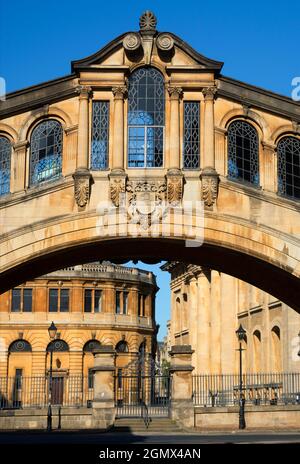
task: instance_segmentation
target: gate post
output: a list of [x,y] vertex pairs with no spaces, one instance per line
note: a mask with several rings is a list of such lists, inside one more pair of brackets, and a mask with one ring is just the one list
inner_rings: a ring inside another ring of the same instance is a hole
[[172,376],[171,385],[171,418],[183,426],[189,428],[194,427],[194,408],[192,396],[192,372],[194,368],[191,364],[192,356],[194,350],[191,349],[191,345],[177,345],[171,347],[171,351],[169,352],[171,359],[171,363],[170,372]]
[[104,429],[110,428],[114,424],[115,416],[114,387],[115,363],[115,351],[112,345],[104,345],[93,351],[94,359],[94,396],[92,404],[93,412],[93,427]]

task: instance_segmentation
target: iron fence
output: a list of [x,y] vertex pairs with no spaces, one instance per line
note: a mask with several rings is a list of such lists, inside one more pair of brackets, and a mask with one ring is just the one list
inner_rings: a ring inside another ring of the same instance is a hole
[[90,407],[93,399],[93,388],[91,378],[79,375],[72,375],[68,376],[52,377],[52,390],[50,394],[50,380],[49,376],[43,376],[27,377],[23,376],[11,377],[0,377],[0,409],[20,409],[32,407],[37,408],[47,407],[50,400],[52,405],[67,407]]
[[[242,394],[246,405],[275,405],[300,404],[300,373],[253,373],[253,374],[243,374]],[[216,375],[210,375],[202,374],[193,376],[193,391],[192,395],[194,404],[199,406],[214,407],[231,406],[238,405],[239,399],[240,380],[239,375],[232,374]]]
[[171,384],[171,379],[169,376],[153,375],[130,375],[121,376],[119,375],[115,377],[115,395],[116,417],[141,417],[148,421],[150,417],[163,416],[168,417],[169,413]]

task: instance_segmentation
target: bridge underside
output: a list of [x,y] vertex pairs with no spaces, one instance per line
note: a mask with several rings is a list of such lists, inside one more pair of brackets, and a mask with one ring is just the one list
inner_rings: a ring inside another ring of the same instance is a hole
[[281,267],[249,254],[216,244],[205,243],[198,247],[187,247],[184,239],[142,238],[116,238],[98,241],[89,241],[71,246],[62,246],[34,256],[1,273],[0,280],[0,292],[5,291],[25,281],[55,270],[77,264],[101,260],[110,260],[116,262],[125,262],[131,260],[141,260],[148,263],[153,263],[164,260],[172,260],[195,264],[211,268],[243,280],[273,295],[300,313],[300,279],[291,273],[290,269]]

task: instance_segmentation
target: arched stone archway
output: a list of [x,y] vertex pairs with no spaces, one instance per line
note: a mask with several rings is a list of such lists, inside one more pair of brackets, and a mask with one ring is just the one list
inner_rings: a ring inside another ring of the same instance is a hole
[[[25,227],[3,237],[1,245],[0,291],[4,291],[26,280],[48,272],[74,264],[96,260],[108,259],[121,262],[140,259],[150,263],[165,260],[176,260],[209,267],[241,279],[273,295],[299,312],[300,308],[300,239],[242,220],[236,221],[231,217],[208,213],[205,218],[202,226],[198,227],[195,233],[197,237],[203,237],[203,245],[194,247],[188,246],[186,241],[194,238],[185,231],[175,234],[174,229],[180,230],[182,224],[170,222],[169,226],[172,231],[169,236],[147,237],[132,237],[128,234],[124,236],[99,234],[97,215],[67,216],[59,220],[43,222],[35,226]],[[122,224],[115,224],[118,229]],[[188,244],[198,244],[192,241]]]

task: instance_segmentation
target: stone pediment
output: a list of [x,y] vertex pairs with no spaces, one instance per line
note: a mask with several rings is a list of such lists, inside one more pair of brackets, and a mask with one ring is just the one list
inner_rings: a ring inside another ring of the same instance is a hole
[[105,66],[130,66],[130,64],[140,62],[150,65],[154,57],[159,59],[165,64],[172,67],[190,68],[193,67],[199,71],[207,71],[219,73],[224,63],[207,58],[199,53],[183,40],[171,32],[160,32],[156,30],[156,19],[152,12],[145,12],[140,19],[140,30],[122,34],[95,53],[85,58],[78,60],[72,62],[72,72],[80,73],[82,71],[95,69]]

